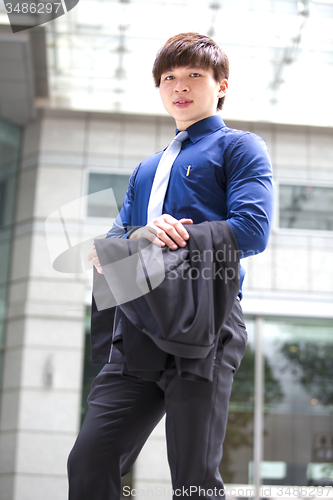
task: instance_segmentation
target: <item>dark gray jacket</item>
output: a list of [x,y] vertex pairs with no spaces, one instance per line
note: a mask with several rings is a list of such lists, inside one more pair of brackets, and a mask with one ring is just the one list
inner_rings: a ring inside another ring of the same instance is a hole
[[[230,312],[239,291],[239,252],[233,232],[226,221],[212,221],[187,227],[190,237],[185,248],[172,251],[164,248],[162,252],[165,278],[156,286],[156,276],[154,262],[157,247],[144,239],[111,239],[95,240],[96,250],[105,275],[95,275],[94,294],[92,317],[92,357],[95,362],[112,362],[111,344],[124,354],[124,372],[157,381],[172,355],[181,377],[211,380],[213,363],[220,331]],[[120,262],[127,262],[128,256],[137,257],[136,272],[130,289],[128,279],[122,280],[125,268],[121,269]],[[126,286],[129,297],[137,286],[137,297],[126,302]],[[108,295],[109,305],[119,303],[118,307],[104,308],[108,305],[104,299]],[[102,304],[102,310],[97,311],[96,302]],[[98,294],[103,296],[103,301],[97,299]],[[222,339],[223,344],[231,339]]]

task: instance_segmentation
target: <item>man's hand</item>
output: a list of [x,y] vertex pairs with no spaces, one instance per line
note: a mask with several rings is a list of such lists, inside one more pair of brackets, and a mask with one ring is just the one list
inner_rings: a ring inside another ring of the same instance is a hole
[[136,230],[130,235],[130,239],[139,238],[144,238],[161,247],[165,247],[167,245],[170,249],[175,250],[179,247],[184,247],[189,237],[188,233],[183,226],[189,224],[193,224],[193,220],[185,218],[178,220],[168,214],[164,214],[154,219],[145,226]]
[[102,268],[102,267],[98,258],[95,246],[94,244],[93,248],[89,254],[88,253],[87,261],[92,261],[92,263],[96,269],[99,274],[104,274]]
[[[193,224],[193,220],[185,218],[178,220],[167,214],[163,214],[145,226],[138,229],[130,235],[130,239],[140,238],[144,238],[161,247],[165,247],[167,245],[170,249],[175,250],[179,247],[184,247],[189,237],[188,233],[182,225]],[[99,274],[104,274],[103,270],[97,255],[95,244],[89,255],[88,253],[87,261],[91,261]]]

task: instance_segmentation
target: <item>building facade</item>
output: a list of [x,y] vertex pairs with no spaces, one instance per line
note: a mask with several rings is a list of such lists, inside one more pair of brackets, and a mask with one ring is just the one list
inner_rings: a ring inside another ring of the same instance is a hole
[[[87,265],[77,268],[62,266],[57,258],[75,247],[86,250],[95,238],[107,232],[120,205],[131,172],[143,158],[166,147],[174,133],[174,121],[168,117],[40,109],[35,117],[21,128],[2,120],[0,130],[0,150],[9,152],[6,161],[1,161],[0,194],[2,215],[1,246],[7,257],[1,274],[2,372],[0,438],[0,500],[63,500],[67,495],[66,460],[78,432],[84,411],[86,394],[95,371],[89,361],[89,311],[91,291]],[[228,428],[221,470],[230,498],[253,496],[245,489],[261,484],[272,488],[272,496],[288,498],[288,493],[279,494],[278,488],[286,486],[315,488],[333,485],[333,393],[332,389],[333,311],[333,129],[328,128],[227,121],[228,126],[253,131],[266,139],[273,163],[276,190],[275,217],[269,245],[265,253],[243,260],[246,271],[243,305],[249,337],[248,348],[240,370],[235,377]],[[139,458],[132,474],[124,483],[124,497],[171,499],[163,420],[150,437]],[[112,189],[115,198],[94,197],[94,193],[107,188]]]

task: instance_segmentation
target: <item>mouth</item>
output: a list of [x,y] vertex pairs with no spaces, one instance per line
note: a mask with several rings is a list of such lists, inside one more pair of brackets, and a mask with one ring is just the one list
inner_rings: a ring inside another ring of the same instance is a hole
[[181,108],[189,106],[193,101],[185,99],[176,99],[178,100],[174,101],[175,106]]

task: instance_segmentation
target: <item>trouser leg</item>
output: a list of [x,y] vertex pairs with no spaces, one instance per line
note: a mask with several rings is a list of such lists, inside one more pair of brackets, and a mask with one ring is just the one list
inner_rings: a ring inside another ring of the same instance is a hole
[[[175,368],[169,369],[164,373],[162,382],[165,390],[166,414],[166,428],[168,455],[174,493],[174,499],[185,498],[196,498],[213,500],[224,498],[224,486],[219,471],[219,466],[222,456],[222,446],[225,435],[228,413],[228,407],[234,372],[237,370],[245,351],[247,336],[243,322],[240,306],[237,302],[221,334],[214,370],[214,377],[212,382],[198,382],[185,380],[178,377]],[[228,344],[223,347],[223,340],[232,337]]]
[[125,378],[118,374],[112,373],[112,365],[106,365],[95,379],[88,399],[89,403],[89,408],[81,430],[68,460],[69,493],[69,500],[118,500],[121,496],[121,477],[129,471],[148,437],[151,432],[165,413],[163,392],[154,382]]

